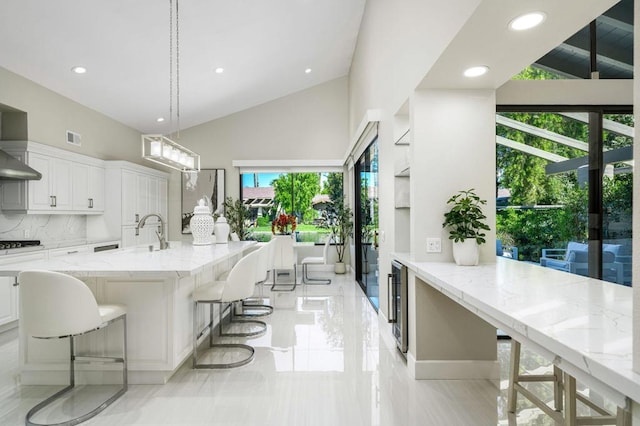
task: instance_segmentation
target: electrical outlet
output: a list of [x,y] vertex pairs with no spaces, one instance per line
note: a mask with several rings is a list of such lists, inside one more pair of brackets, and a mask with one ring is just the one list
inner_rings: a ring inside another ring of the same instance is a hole
[[440,253],[441,251],[441,239],[439,238],[427,238],[427,252],[430,253]]
[[24,229],[23,234],[25,239],[26,238],[30,238],[30,230],[28,229]]

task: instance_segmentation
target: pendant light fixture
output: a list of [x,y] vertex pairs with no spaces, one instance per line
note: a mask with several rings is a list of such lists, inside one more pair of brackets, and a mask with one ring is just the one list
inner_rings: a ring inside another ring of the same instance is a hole
[[[200,156],[192,151],[184,147],[169,137],[159,134],[142,134],[142,158],[184,172],[198,172],[200,168]],[[173,117],[174,71],[175,69],[176,119],[176,138],[180,139],[180,69],[179,62],[180,58],[179,51],[179,0],[169,0],[169,111],[170,133],[173,129]],[[175,66],[174,63],[174,50],[175,52]]]

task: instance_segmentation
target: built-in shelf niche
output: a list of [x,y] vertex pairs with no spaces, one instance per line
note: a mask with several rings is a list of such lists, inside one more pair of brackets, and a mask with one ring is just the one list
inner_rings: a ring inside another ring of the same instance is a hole
[[409,101],[407,100],[400,108],[394,116],[393,139],[394,145],[394,227],[395,231],[394,242],[394,250],[400,252],[408,252],[411,247],[411,234],[410,230],[411,216],[411,204],[410,195],[411,181],[410,177],[411,151],[411,141],[412,137],[409,113],[410,115]]
[[408,128],[400,135],[401,136],[394,141],[395,145],[409,145],[410,143],[410,129]]

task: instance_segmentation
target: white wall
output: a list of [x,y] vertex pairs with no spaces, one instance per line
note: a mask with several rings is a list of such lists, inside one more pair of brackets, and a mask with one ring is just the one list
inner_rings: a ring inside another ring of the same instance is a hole
[[[199,153],[202,158],[202,168],[226,168],[226,194],[235,198],[239,193],[239,175],[231,166],[232,159],[338,159],[343,157],[348,144],[348,79],[343,77],[247,110],[182,131],[179,142]],[[105,160],[125,160],[166,171],[167,169],[141,159],[141,133],[5,69],[0,68],[0,103],[28,113],[28,139]],[[169,191],[169,239],[181,239],[181,177],[179,172],[171,172]],[[12,215],[10,222],[0,217],[0,231],[9,230],[17,235],[23,230],[37,225],[26,215]],[[67,129],[82,134],[82,147],[76,147],[65,142]],[[86,231],[73,237],[85,238]]]
[[595,104],[618,105],[633,105],[633,80],[579,80],[510,80],[497,89],[497,104],[510,105],[590,105]]
[[[418,261],[452,261],[452,244],[448,237],[448,232],[442,228],[447,200],[459,191],[473,188],[478,195],[488,203],[482,208],[487,218],[485,222],[492,228],[486,235],[487,244],[482,245],[480,261],[486,263],[495,262],[495,172],[496,168],[495,149],[495,92],[491,90],[418,90],[411,99],[411,113],[413,140],[410,148],[412,153],[411,176],[411,251]],[[426,241],[428,237],[442,238],[442,253],[426,253]]]
[[[333,160],[343,158],[348,145],[348,81],[345,76],[308,89],[186,130],[181,133],[180,142],[201,155],[201,168],[226,168],[226,196],[239,197],[239,175],[237,169],[232,167],[232,160]],[[169,191],[169,209],[170,239],[180,239],[180,211],[181,207],[180,174],[172,173]]]
[[[79,104],[44,87],[0,67],[0,103],[18,109],[27,113],[28,129],[28,139],[34,141],[90,156],[108,160],[113,159],[126,160],[142,164],[140,133],[106,116]],[[67,129],[82,134],[82,146],[78,148],[65,142]]]
[[[38,142],[101,159],[122,159],[143,164],[140,154],[140,133],[122,124],[3,68],[0,68],[0,104],[12,107],[27,113],[27,136],[29,140]],[[45,244],[58,243],[82,243],[86,238],[86,217],[69,215],[42,215],[6,214],[0,212],[0,239],[37,239]],[[82,147],[77,147],[66,143],[66,133],[68,129],[82,134]],[[30,231],[27,238],[24,230]]]
[[[479,4],[480,0],[455,0],[444,2],[409,0],[399,2],[383,0],[368,0],[365,11],[351,68],[349,83],[349,113],[350,137],[358,136],[353,134],[368,109],[380,109],[381,115],[379,130],[379,220],[380,226],[379,277],[385,277],[390,271],[390,252],[394,250],[395,232],[394,187],[394,158],[395,154],[394,137],[394,116],[411,95],[425,75]],[[385,297],[380,297],[380,312],[387,315],[387,302]],[[380,294],[386,294],[386,280],[380,279]]]

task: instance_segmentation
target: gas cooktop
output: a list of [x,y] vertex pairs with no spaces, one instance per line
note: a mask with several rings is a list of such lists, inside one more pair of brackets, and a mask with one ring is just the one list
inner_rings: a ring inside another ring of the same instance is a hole
[[35,250],[43,248],[39,240],[0,240],[0,250],[5,250],[9,251],[9,250],[13,251],[15,249],[31,249]]

